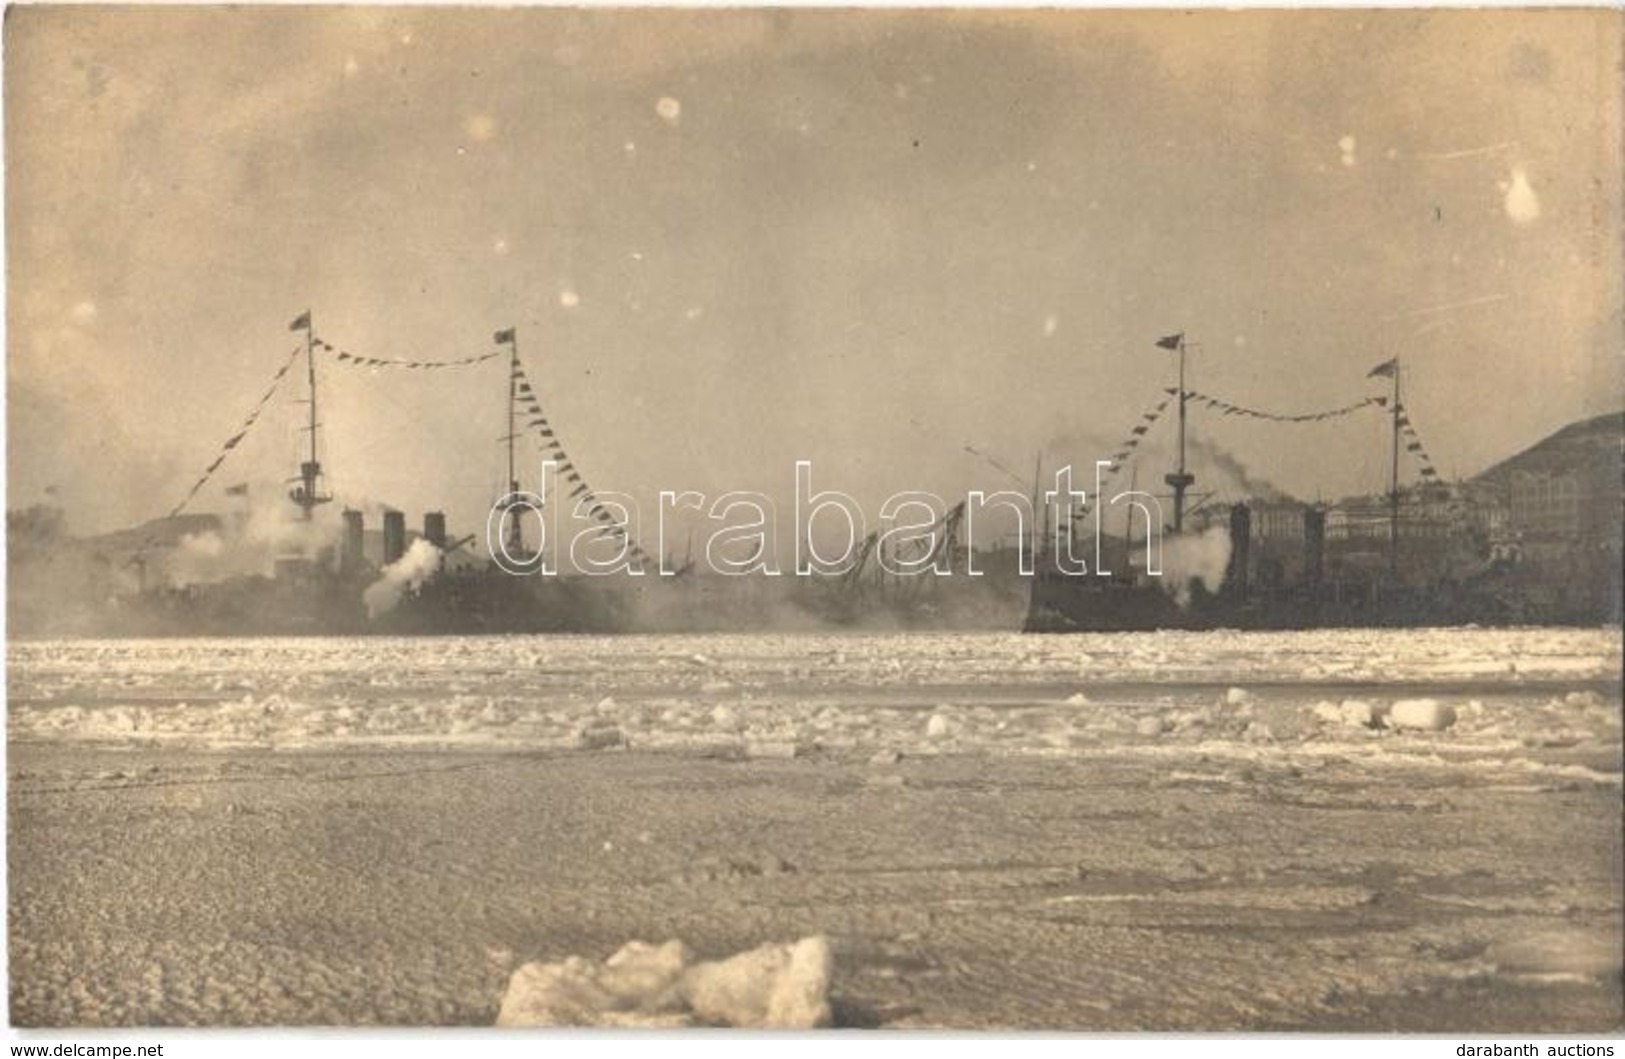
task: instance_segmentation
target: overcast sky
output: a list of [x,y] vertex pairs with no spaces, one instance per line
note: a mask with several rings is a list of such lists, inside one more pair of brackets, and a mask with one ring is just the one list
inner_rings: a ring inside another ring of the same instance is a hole
[[[570,454],[597,490],[762,489],[789,499],[797,457],[814,461],[816,486],[842,486],[872,505],[894,490],[998,488],[1009,481],[967,444],[1027,476],[1035,461],[1106,457],[1171,381],[1174,361],[1154,340],[1186,331],[1194,388],[1267,411],[1316,412],[1380,390],[1368,369],[1398,355],[1413,419],[1442,474],[1470,474],[1577,418],[1621,407],[1619,15],[1559,11],[1152,13],[292,9],[10,8],[6,24],[8,504],[30,504],[54,485],[75,530],[101,530],[166,513],[214,458],[297,342],[287,323],[309,307],[325,340],[366,357],[456,358],[488,351],[492,331],[516,325],[527,367]],[[322,363],[326,463],[341,501],[449,510],[455,527],[471,528],[501,484],[505,370],[495,362],[451,372],[374,372]],[[1383,488],[1384,424],[1371,412],[1317,425],[1266,425],[1193,413],[1192,432],[1304,499]],[[224,485],[294,474],[298,391],[286,389],[193,507],[221,510]],[[1141,479],[1161,476],[1162,422]],[[1199,485],[1236,488],[1198,460]]]

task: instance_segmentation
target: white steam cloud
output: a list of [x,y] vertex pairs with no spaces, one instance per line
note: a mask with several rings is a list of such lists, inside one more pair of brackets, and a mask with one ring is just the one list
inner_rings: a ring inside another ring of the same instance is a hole
[[1216,525],[1198,534],[1164,537],[1162,586],[1173,595],[1182,608],[1190,602],[1190,581],[1199,579],[1209,591],[1216,592],[1222,583],[1230,559],[1232,547],[1228,526]]
[[168,570],[171,579],[179,588],[219,580],[231,572],[229,563],[221,561],[227,550],[225,541],[216,531],[184,534],[168,561]]
[[380,578],[365,590],[363,598],[370,619],[374,619],[392,610],[399,602],[405,592],[418,587],[434,577],[440,569],[441,550],[419,537],[399,560],[383,568]]
[[338,513],[327,508],[318,509],[310,522],[293,518],[288,510],[279,506],[261,506],[249,512],[224,516],[219,530],[210,529],[184,535],[163,560],[163,571],[168,580],[176,586],[211,584],[239,577],[272,577],[277,558],[296,556],[319,562],[335,545],[342,529]]

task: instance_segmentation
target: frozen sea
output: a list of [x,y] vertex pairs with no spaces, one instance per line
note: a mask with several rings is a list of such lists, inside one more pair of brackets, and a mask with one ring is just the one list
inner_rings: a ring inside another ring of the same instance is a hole
[[606,956],[626,941],[680,938],[704,954],[823,932],[835,944],[837,1022],[903,1028],[1597,1030],[1621,1025],[1621,636],[1619,630],[1465,630],[1025,636],[1000,634],[776,635],[13,642],[7,649],[11,1016],[20,1025],[490,1024],[512,968],[527,960]]

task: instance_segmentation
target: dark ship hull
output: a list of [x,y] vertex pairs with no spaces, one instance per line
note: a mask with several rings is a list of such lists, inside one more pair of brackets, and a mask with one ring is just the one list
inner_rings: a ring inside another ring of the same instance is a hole
[[403,592],[384,609],[369,613],[366,590],[376,581],[324,572],[297,578],[244,577],[212,584],[151,590],[126,598],[72,635],[165,637],[367,635],[390,636],[686,633],[821,630],[1012,630],[1019,627],[1025,604],[1024,586],[1014,581],[948,578],[923,584],[916,591],[855,594],[830,579],[739,577],[696,575],[514,576],[492,566],[443,573]]
[[1377,581],[1287,585],[1250,589],[1237,579],[1227,578],[1217,592],[1209,592],[1199,580],[1186,584],[1182,599],[1176,599],[1174,585],[1157,578],[1125,579],[1042,573],[1034,577],[1023,631],[1031,633],[1116,632],[1167,630],[1295,630],[1325,628],[1403,628],[1536,625],[1569,626],[1619,625],[1622,617],[1618,567],[1543,570],[1490,564],[1459,579],[1444,579],[1394,586]]
[[1103,579],[1095,584],[1089,578],[1056,575],[1036,577],[1023,629],[1030,633],[1232,629],[1277,630],[1364,627],[1427,627],[1472,624],[1502,624],[1489,609],[1474,606],[1471,598],[1437,587],[1384,593],[1368,591],[1344,594],[1284,593],[1263,598],[1243,598],[1222,590],[1216,594],[1206,592],[1198,582],[1187,586],[1185,601],[1177,600],[1170,586]]
[[83,632],[93,635],[173,637],[183,636],[476,635],[556,633],[614,633],[634,631],[635,593],[619,579],[557,578],[519,578],[492,568],[446,574],[406,591],[386,609],[370,613],[365,593],[370,583],[334,575],[292,580],[253,577],[185,588],[148,591],[126,599]]
[[491,566],[477,571],[442,575],[405,596],[394,608],[372,620],[370,631],[389,635],[476,635],[566,633],[602,634],[630,631],[635,608],[633,592],[621,578],[549,577],[516,577]]
[[151,589],[118,600],[105,612],[97,615],[83,627],[65,631],[73,635],[155,637],[347,635],[367,631],[367,615],[359,593],[340,583],[290,582],[276,578],[244,577],[214,584]]

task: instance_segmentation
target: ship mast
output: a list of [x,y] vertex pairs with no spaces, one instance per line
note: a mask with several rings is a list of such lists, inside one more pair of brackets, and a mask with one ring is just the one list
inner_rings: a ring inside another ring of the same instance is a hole
[[[1174,499],[1174,512],[1173,533],[1180,534],[1183,528],[1184,504],[1186,490],[1195,483],[1195,477],[1188,473],[1186,459],[1187,409],[1188,394],[1186,388],[1186,352],[1187,346],[1183,333],[1173,336],[1173,347],[1179,355],[1178,384],[1178,470],[1165,476],[1165,483],[1173,489]],[[1158,344],[1167,348],[1168,340],[1164,339]]]
[[309,436],[308,459],[301,464],[297,487],[290,493],[290,497],[300,509],[302,521],[311,521],[315,506],[331,501],[331,497],[319,494],[319,482],[322,472],[318,457],[318,413],[312,313],[308,310],[292,322],[291,330],[303,330],[305,334],[305,357],[307,365],[308,397],[309,412],[307,429]]
[[[508,431],[504,439],[507,447],[508,494],[505,503],[510,509],[517,504],[520,488],[517,476],[515,447],[518,436],[516,420],[516,410],[518,398],[517,386],[520,375],[520,365],[517,344],[517,328],[511,328],[496,334],[497,341],[508,343],[510,350],[510,363],[507,408]],[[523,532],[520,518],[516,515],[508,520],[507,552],[511,556],[523,555]]]

